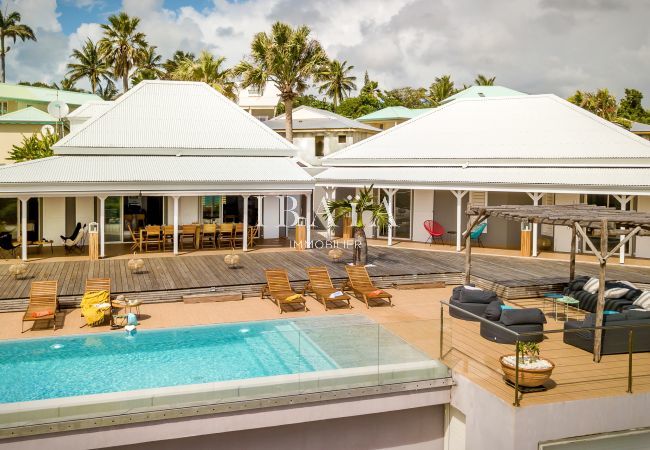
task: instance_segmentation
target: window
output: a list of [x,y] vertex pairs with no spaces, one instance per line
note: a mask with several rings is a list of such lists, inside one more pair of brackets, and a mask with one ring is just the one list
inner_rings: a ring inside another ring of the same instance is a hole
[[316,157],[320,157],[324,156],[324,136],[316,136],[315,139],[315,155]]
[[221,216],[221,212],[222,196],[204,196],[201,201],[202,207],[202,215],[203,223],[209,223],[218,222]]
[[8,111],[8,102],[6,102],[2,101],[4,102],[0,102],[0,115],[3,115],[7,113]]
[[263,89],[260,88],[255,86],[250,86],[248,89],[248,94],[251,96],[262,96],[263,94]]
[[264,121],[268,120],[269,117],[267,116],[253,116],[260,121],[264,122]]
[[347,136],[345,135],[338,135],[338,142],[339,144],[343,144],[347,142]]
[[18,234],[17,230],[18,226],[18,201],[14,198],[0,198],[0,232],[7,232],[11,233],[13,238],[16,238]]

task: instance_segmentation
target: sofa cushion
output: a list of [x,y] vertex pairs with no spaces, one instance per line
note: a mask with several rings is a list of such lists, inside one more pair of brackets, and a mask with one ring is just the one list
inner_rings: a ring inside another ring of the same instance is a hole
[[491,291],[473,290],[463,289],[460,293],[460,297],[459,299],[461,303],[477,303],[488,304],[497,299],[496,293]]
[[573,291],[582,290],[585,284],[589,279],[589,277],[587,276],[578,276],[573,280],[569,282],[567,288],[571,291]]
[[590,277],[583,287],[583,290],[588,292],[592,294],[594,294],[598,291],[599,287],[599,279],[594,277]]
[[502,311],[500,321],[507,326],[523,324],[541,324],[546,323],[546,319],[542,311],[537,308],[524,308],[522,309],[507,309]]
[[633,301],[633,305],[641,308],[645,310],[650,310],[650,291],[643,291],[642,294]]
[[624,297],[625,299],[632,300],[632,301],[637,299],[643,292],[642,290],[638,289],[630,289],[626,295]]
[[493,300],[487,307],[485,311],[484,317],[489,320],[494,321],[499,321],[501,314],[502,310],[501,306],[503,304],[501,300]]
[[650,311],[646,310],[645,310],[628,309],[623,315],[629,320],[646,320],[650,319]]
[[630,288],[626,287],[612,287],[607,289],[604,293],[605,298],[623,298],[630,290]]
[[452,289],[452,295],[451,300],[459,300],[461,291],[469,287],[474,288],[474,284],[470,283],[471,284],[457,286]]
[[620,280],[616,282],[622,284],[626,286],[630,289],[638,290],[637,286],[630,282],[624,280]]

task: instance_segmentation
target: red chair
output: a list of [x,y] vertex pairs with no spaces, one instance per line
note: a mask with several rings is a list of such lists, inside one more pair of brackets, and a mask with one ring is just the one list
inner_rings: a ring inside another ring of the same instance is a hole
[[442,245],[444,243],[442,238],[445,233],[445,230],[443,226],[437,222],[432,220],[426,220],[424,223],[424,228],[429,233],[429,237],[425,243],[430,241],[431,246],[437,238]]

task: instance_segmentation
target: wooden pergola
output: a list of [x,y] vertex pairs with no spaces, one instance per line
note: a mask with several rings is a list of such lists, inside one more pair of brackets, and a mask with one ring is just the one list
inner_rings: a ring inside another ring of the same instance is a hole
[[[580,234],[586,244],[594,254],[599,263],[599,286],[596,316],[596,327],[602,326],[605,300],[606,261],[616,253],[634,236],[650,236],[650,214],[620,210],[595,205],[573,204],[571,205],[545,205],[541,206],[525,205],[510,205],[479,207],[468,207],[467,214],[470,218],[464,234],[466,256],[465,263],[465,282],[470,283],[471,265],[471,242],[470,233],[472,229],[490,217],[497,217],[527,223],[570,227],[572,232],[569,271],[570,280],[575,279],[576,246],[577,234]],[[602,330],[597,328],[595,332],[594,360],[598,362],[601,357],[601,342]],[[609,236],[620,236],[620,241],[612,250],[607,249]],[[599,249],[587,234],[587,229],[592,229],[594,236],[600,236]]]

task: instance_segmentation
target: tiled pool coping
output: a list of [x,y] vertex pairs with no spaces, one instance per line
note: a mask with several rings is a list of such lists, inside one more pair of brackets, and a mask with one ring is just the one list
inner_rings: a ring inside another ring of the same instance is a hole
[[339,390],[446,378],[450,376],[448,367],[436,360],[341,369],[209,383],[157,388],[52,399],[0,404],[0,429],[79,419],[83,419],[125,414],[178,407],[207,404],[215,404]]

